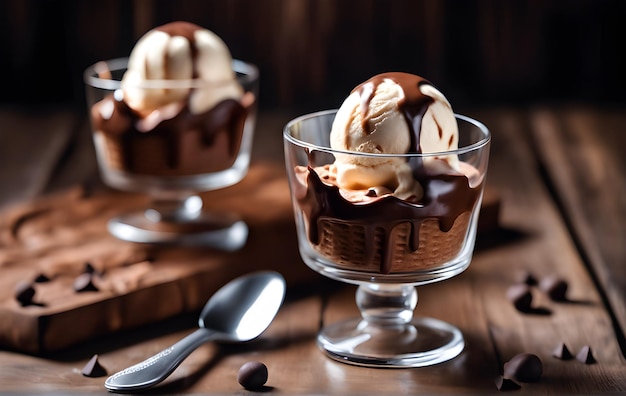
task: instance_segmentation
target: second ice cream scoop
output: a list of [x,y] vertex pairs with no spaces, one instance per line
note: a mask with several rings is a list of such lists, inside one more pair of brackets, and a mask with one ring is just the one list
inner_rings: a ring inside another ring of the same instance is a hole
[[191,90],[188,84],[181,84],[181,89],[143,89],[148,85],[163,80],[198,81],[189,102],[191,112],[197,114],[206,111],[222,100],[233,98],[238,100],[244,92],[237,82],[232,67],[232,58],[228,48],[221,38],[214,33],[190,22],[176,21],[154,28],[140,38],[133,49],[129,58],[128,69],[124,76],[122,83],[124,99],[132,109],[141,113],[146,113],[185,99]]

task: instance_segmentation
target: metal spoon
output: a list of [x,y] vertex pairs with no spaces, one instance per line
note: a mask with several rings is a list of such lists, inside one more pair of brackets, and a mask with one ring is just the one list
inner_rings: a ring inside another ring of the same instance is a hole
[[240,342],[248,341],[257,337],[268,327],[277,313],[283,301],[286,288],[285,280],[280,274],[270,271],[261,271],[236,278],[217,291],[204,306],[199,319],[199,328],[172,346],[141,362],[125,369],[109,377],[104,384],[108,390],[125,392],[146,389],[166,379],[191,352],[207,341]]

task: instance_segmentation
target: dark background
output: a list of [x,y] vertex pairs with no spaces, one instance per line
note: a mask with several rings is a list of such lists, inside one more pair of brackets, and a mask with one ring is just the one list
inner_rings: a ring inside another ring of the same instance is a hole
[[0,104],[66,104],[83,106],[82,70],[98,60],[128,55],[137,39],[152,27],[175,20],[185,20],[199,24],[219,34],[229,46],[234,57],[257,64],[262,71],[261,100],[264,107],[288,107],[316,110],[338,106],[351,88],[374,74],[392,70],[412,72],[428,78],[443,91],[455,107],[489,104],[533,104],[539,102],[577,101],[610,104],[625,102],[626,2],[621,0],[557,0],[553,1],[451,0],[214,0],[210,1],[172,0],[0,0],[0,72],[3,77]]

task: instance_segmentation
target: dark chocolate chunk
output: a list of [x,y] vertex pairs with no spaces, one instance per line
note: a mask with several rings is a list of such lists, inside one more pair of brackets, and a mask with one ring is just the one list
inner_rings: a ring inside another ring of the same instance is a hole
[[535,286],[539,283],[538,282],[537,278],[531,273],[527,271],[520,273],[519,280],[519,282],[530,286]]
[[566,300],[566,294],[568,287],[567,282],[560,278],[554,276],[550,276],[542,279],[539,284],[539,288],[549,296],[552,300],[557,301],[562,301]]
[[42,273],[40,273],[35,277],[33,281],[36,283],[45,283],[50,281],[50,279],[46,274]]
[[75,278],[74,282],[73,287],[76,292],[98,291],[98,289],[93,282],[93,274],[88,273],[84,273]]
[[23,306],[27,306],[32,304],[34,296],[36,291],[31,282],[25,281],[21,281],[16,285],[15,290],[15,299]]
[[530,287],[526,284],[515,284],[517,285],[510,286],[507,291],[507,299],[512,302],[516,309],[520,311],[525,312],[529,311],[531,307],[533,296]]
[[587,364],[592,364],[596,363],[596,360],[593,355],[590,346],[586,345],[581,348],[581,349],[576,356],[576,359],[581,362]]
[[508,391],[517,390],[521,388],[519,384],[512,380],[511,379],[501,376],[496,379],[496,386],[498,390],[503,391]]
[[83,271],[85,273],[91,274],[95,274],[97,272],[95,268],[90,262],[86,262],[85,265],[85,267]]
[[566,345],[562,342],[554,349],[553,354],[554,357],[563,360],[569,360],[573,358],[572,354]]
[[84,376],[89,377],[101,377],[107,375],[107,371],[99,362],[97,353],[87,362],[87,363],[81,371]]
[[238,373],[237,380],[244,388],[252,390],[262,388],[267,381],[268,377],[268,370],[265,364],[261,362],[257,361],[251,361],[242,365]]
[[536,355],[528,353],[520,353],[504,364],[504,377],[521,382],[536,382],[541,378],[542,372],[542,363],[539,357]]

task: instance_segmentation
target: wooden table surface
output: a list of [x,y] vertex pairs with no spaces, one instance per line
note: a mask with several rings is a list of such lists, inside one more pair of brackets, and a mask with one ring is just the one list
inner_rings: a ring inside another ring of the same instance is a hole
[[[264,394],[424,394],[445,393],[488,394],[499,393],[494,382],[506,361],[520,352],[536,353],[543,361],[543,376],[539,382],[522,384],[519,394],[626,393],[626,223],[626,109],[574,105],[515,108],[486,108],[465,112],[482,121],[492,130],[493,140],[487,186],[501,198],[499,228],[479,235],[474,260],[467,271],[450,280],[418,288],[419,300],[416,314],[436,317],[460,327],[466,339],[466,349],[454,360],[424,369],[375,369],[350,366],[329,359],[316,348],[315,337],[321,324],[357,315],[353,286],[342,285],[312,274],[309,283],[290,289],[276,320],[260,338],[241,347],[206,344],[191,355],[165,383],[151,391],[155,393],[204,394],[248,394],[235,380],[240,366],[250,360],[261,360],[269,367],[269,378]],[[93,149],[83,115],[68,109],[20,109],[0,107],[0,209],[42,197],[97,178]],[[105,336],[42,357],[0,350],[0,392],[25,394],[44,393],[106,393],[102,378],[86,378],[79,372],[95,352],[110,374],[157,352],[189,333],[197,323],[193,314],[185,314],[158,323]],[[568,302],[555,302],[534,289],[535,313],[521,313],[505,298],[506,290],[528,272],[538,278],[560,276],[569,283]],[[255,141],[253,168],[270,162],[282,167],[281,129],[294,113],[264,110],[260,115]],[[575,360],[563,361],[552,357],[552,351],[563,341],[574,354],[587,344],[598,363],[585,364]],[[312,271],[295,257],[292,263],[303,271]]]

